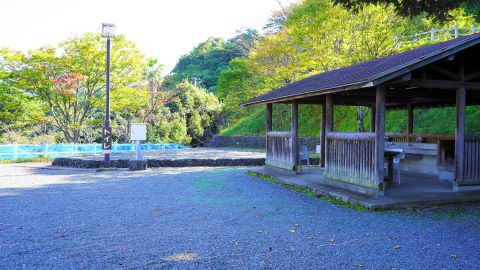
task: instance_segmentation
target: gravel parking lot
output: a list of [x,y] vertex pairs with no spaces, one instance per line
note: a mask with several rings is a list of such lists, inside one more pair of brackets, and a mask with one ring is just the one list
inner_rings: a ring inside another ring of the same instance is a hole
[[248,175],[245,168],[163,168],[140,172],[122,170],[101,172],[77,169],[55,169],[45,164],[2,164],[0,170],[0,269],[263,269],[480,269],[480,205],[474,205],[400,212],[361,212],[335,205]]

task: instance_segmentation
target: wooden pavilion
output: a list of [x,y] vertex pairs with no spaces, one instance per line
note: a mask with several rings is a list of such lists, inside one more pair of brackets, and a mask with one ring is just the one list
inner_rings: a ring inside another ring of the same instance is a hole
[[[267,109],[266,124],[266,165],[268,166],[296,172],[298,164],[298,104],[321,104],[322,114],[320,138],[321,146],[321,165],[324,169],[324,177],[328,184],[368,194],[383,195],[386,185],[384,167],[389,145],[386,138],[405,149],[414,145],[423,150],[422,143],[435,144],[436,160],[439,168],[452,172],[453,190],[476,189],[480,188],[480,135],[465,134],[465,105],[480,105],[480,34],[474,34],[460,38],[373,60],[312,76],[285,86],[254,98],[242,104],[242,106],[265,104]],[[456,107],[456,125],[455,134],[447,135],[413,134],[413,109],[421,108],[450,107]],[[334,132],[334,105],[365,106],[372,108],[371,132],[351,133]],[[385,134],[385,110],[408,110],[406,134]],[[278,103],[291,104],[291,131],[272,131],[272,105]],[[415,142],[421,137],[421,142]]]

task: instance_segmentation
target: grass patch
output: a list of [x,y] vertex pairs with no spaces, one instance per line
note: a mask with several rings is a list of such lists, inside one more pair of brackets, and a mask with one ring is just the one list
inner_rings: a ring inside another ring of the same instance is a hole
[[367,208],[357,204],[353,204],[338,199],[330,196],[322,195],[316,193],[307,188],[300,187],[295,185],[285,183],[278,180],[272,177],[268,176],[255,172],[248,171],[247,174],[253,177],[259,178],[276,184],[296,191],[304,194],[318,198],[326,202],[345,208],[351,209],[362,212],[367,211]]
[[35,158],[19,158],[16,160],[0,160],[1,165],[2,164],[19,163],[39,162],[47,162],[51,160],[47,157],[37,157]]

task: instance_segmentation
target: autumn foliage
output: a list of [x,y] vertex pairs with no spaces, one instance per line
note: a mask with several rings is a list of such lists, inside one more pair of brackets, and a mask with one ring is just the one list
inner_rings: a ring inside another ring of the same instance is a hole
[[78,90],[81,86],[88,78],[87,76],[82,75],[79,73],[75,73],[71,74],[64,74],[54,78],[50,78],[50,82],[52,83],[54,91],[60,94],[72,95],[77,93]]

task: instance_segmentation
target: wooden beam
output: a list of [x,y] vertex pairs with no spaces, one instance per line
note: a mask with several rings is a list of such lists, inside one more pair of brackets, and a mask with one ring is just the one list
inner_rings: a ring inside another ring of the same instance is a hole
[[466,74],[464,79],[465,81],[469,81],[477,78],[480,77],[480,70],[478,70],[471,73],[467,74]]
[[407,104],[407,128],[406,133],[408,137],[409,134],[413,134],[414,127],[414,123],[413,118],[414,106],[411,104]]
[[355,140],[371,140],[375,139],[375,133],[367,132],[330,132],[327,134],[327,138],[332,139],[336,139]]
[[321,107],[321,121],[320,140],[321,147],[320,152],[320,167],[325,167],[325,158],[326,138],[326,101],[323,101]]
[[425,80],[419,79],[413,79],[406,85],[413,87],[429,88],[436,89],[453,89],[451,90],[458,89],[464,87],[468,88],[470,90],[480,90],[480,83],[470,82],[453,81],[445,80],[433,80],[429,79]]
[[457,81],[460,79],[458,75],[457,74],[446,69],[437,65],[433,64],[427,67],[431,68],[434,71],[446,77],[451,80]]
[[385,135],[385,111],[386,91],[384,86],[377,86],[376,93],[376,107],[375,130],[375,167],[376,177],[378,180],[379,185],[384,182],[384,157]]
[[292,159],[292,167],[296,170],[298,163],[298,104],[296,100],[291,101],[291,139]]

